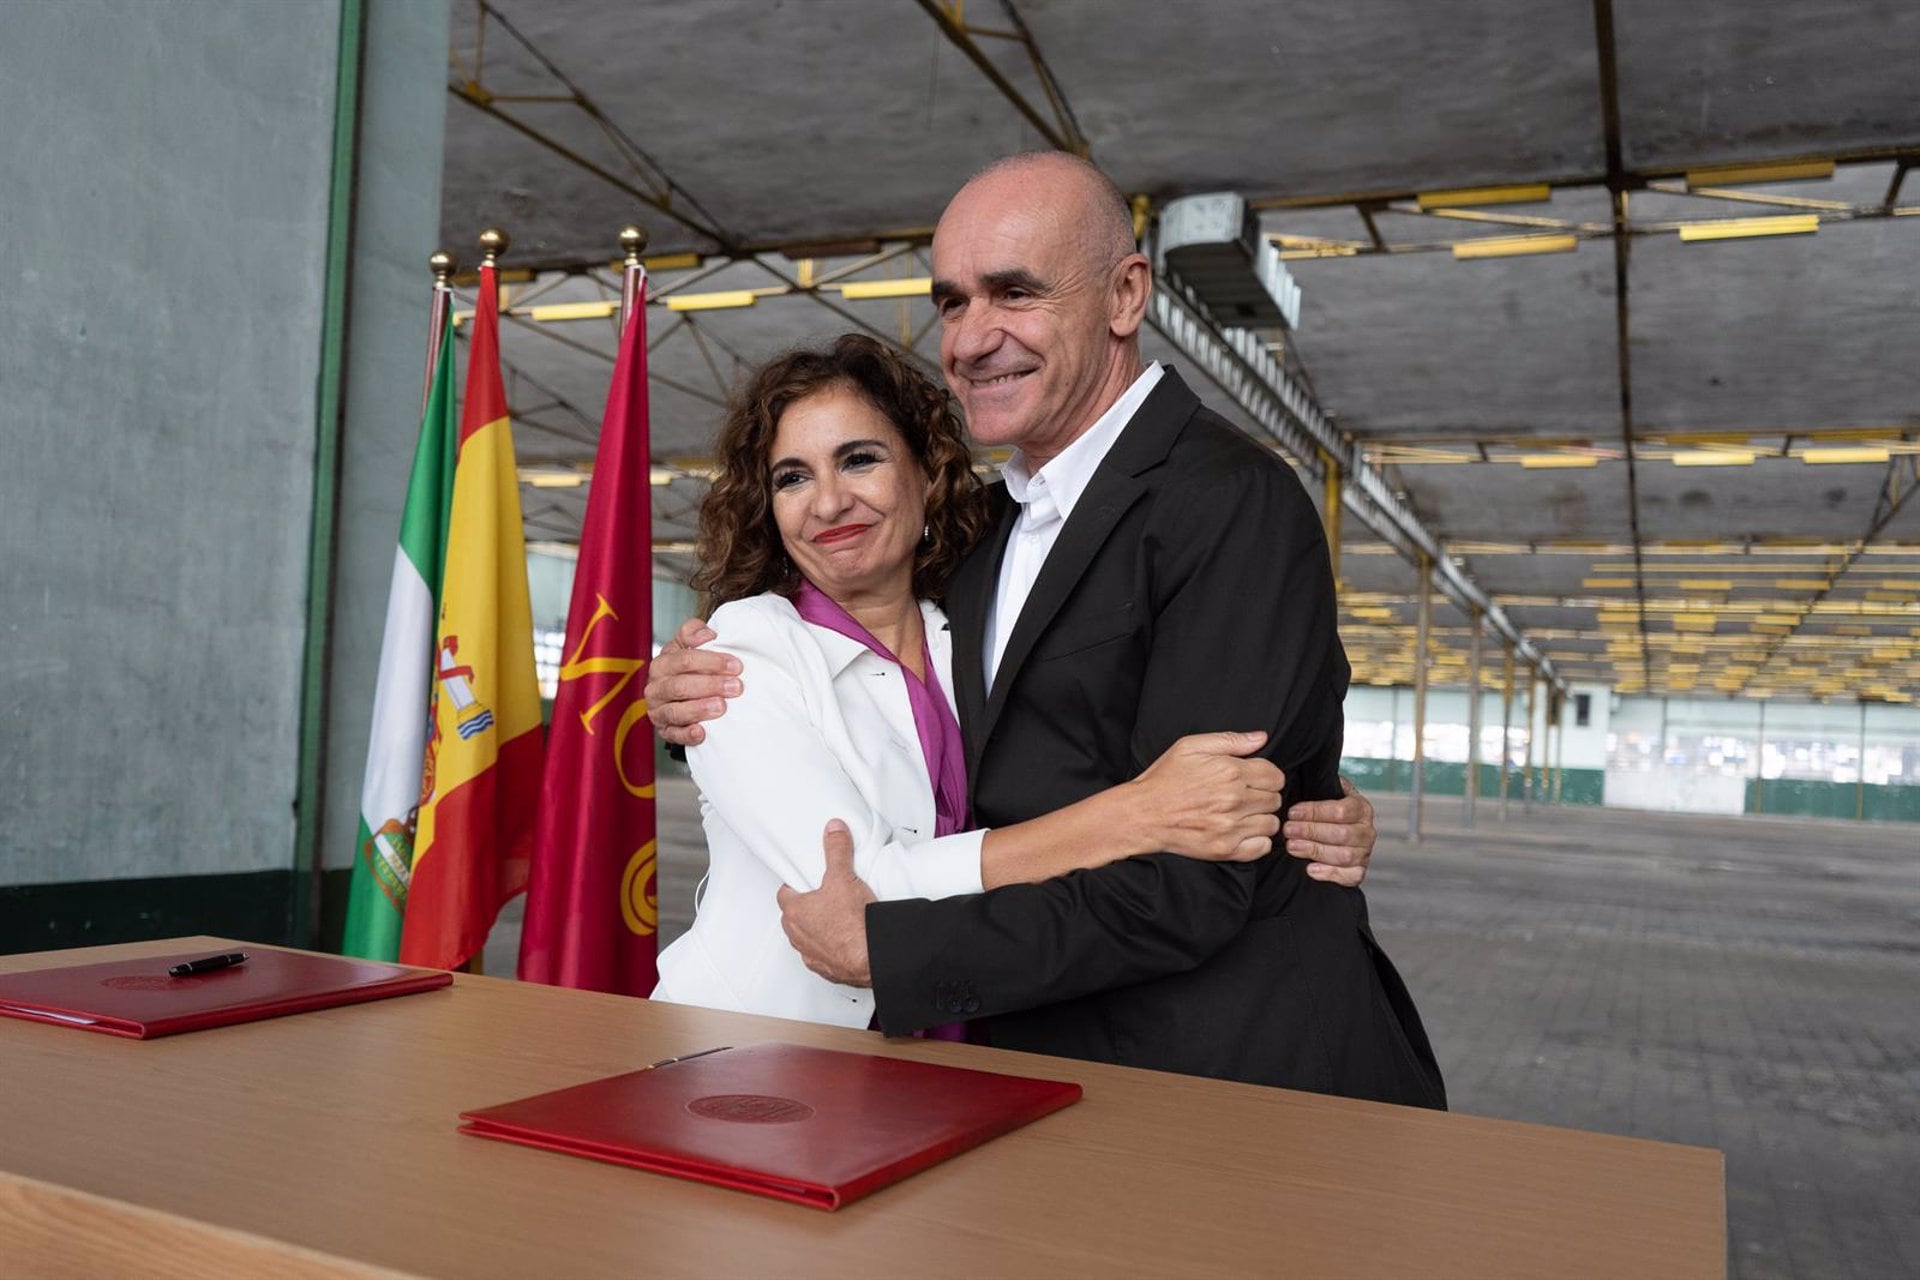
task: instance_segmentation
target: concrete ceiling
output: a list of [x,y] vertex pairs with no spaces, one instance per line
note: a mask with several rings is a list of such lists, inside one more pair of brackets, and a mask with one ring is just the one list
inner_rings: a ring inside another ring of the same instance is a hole
[[[503,333],[531,537],[564,542],[577,535],[613,344],[611,319],[535,320],[533,307],[615,297],[614,232],[628,220],[647,225],[651,254],[696,253],[698,263],[652,270],[652,431],[659,571],[681,575],[719,406],[740,371],[784,348],[863,326],[934,359],[926,299],[846,300],[839,283],[926,276],[926,234],[957,183],[994,156],[1076,136],[1122,188],[1160,202],[1196,190],[1249,195],[1305,293],[1304,322],[1283,353],[1329,417],[1566,676],[1663,693],[1913,698],[1920,682],[1920,361],[1920,122],[1920,6],[1881,0],[1671,5],[1647,0],[1485,0],[1445,7],[1404,0],[1213,0],[1203,8],[1140,0],[973,0],[958,39],[943,0],[724,0],[642,5],[595,0],[455,0],[442,229],[463,257],[483,225],[511,231],[515,319]],[[1409,679],[1418,573],[1349,518],[1342,555],[1343,629],[1360,679]],[[1713,220],[1813,215],[1812,233],[1683,243],[1679,227]],[[1534,183],[1551,185],[1547,199],[1425,210],[1416,192]],[[1683,175],[1704,166],[1832,159],[1832,175],[1784,182]],[[1454,245],[1493,237],[1572,235],[1571,252],[1457,260]],[[1461,679],[1470,620],[1450,604],[1432,616],[1440,681]],[[1254,421],[1156,334],[1147,354],[1168,361],[1253,435]],[[667,298],[754,289],[753,305],[673,313]],[[1813,462],[1832,447],[1876,451]]]

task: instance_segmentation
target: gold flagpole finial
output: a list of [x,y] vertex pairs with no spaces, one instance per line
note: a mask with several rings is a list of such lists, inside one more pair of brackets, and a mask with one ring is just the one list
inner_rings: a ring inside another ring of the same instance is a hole
[[628,224],[622,228],[619,234],[619,241],[624,253],[624,261],[627,266],[638,266],[649,241],[649,235],[644,227],[636,224]]
[[506,252],[510,244],[510,238],[506,232],[498,228],[491,227],[482,231],[477,239],[484,255],[483,266],[497,266],[497,258]]
[[451,278],[458,268],[458,260],[454,255],[441,249],[430,256],[429,263],[437,287],[449,287]]

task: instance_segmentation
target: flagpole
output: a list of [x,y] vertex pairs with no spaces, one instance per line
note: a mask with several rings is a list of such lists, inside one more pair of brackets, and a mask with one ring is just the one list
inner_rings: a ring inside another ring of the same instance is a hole
[[649,241],[649,235],[643,226],[628,223],[619,233],[619,241],[624,253],[624,266],[622,280],[620,326],[622,332],[635,307],[642,304],[645,278],[645,269],[640,258]]
[[451,277],[458,267],[457,259],[449,252],[442,250],[430,255],[429,265],[434,277],[430,304],[429,337],[426,354],[421,413],[424,415],[437,369],[437,364],[446,317],[451,303]]
[[[644,306],[646,275],[642,257],[650,238],[646,228],[636,223],[631,223],[622,227],[618,239],[623,251],[624,262],[621,285],[621,305],[617,334],[624,335],[626,327],[633,317],[636,307]],[[646,522],[649,532],[647,556],[648,566],[652,564],[650,490],[644,495],[648,505],[648,518]]]
[[[510,238],[504,230],[490,226],[480,233],[477,240],[483,254],[480,284],[481,289],[498,289],[497,276],[497,258],[509,248]],[[484,944],[473,952],[464,967],[464,971],[476,975],[484,975]]]

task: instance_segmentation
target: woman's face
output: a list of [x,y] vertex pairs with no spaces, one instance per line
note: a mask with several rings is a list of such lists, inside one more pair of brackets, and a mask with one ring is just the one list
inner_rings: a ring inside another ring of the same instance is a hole
[[788,556],[806,578],[836,601],[910,593],[915,552],[923,533],[929,480],[889,418],[850,386],[829,386],[789,405],[779,419],[771,448],[770,479],[773,512]]

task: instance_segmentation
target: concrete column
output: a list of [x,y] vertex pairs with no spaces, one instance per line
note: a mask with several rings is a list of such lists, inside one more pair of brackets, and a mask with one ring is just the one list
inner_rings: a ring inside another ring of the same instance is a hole
[[1553,737],[1553,804],[1558,804],[1561,793],[1561,783],[1567,776],[1567,695],[1554,693],[1548,697],[1548,714],[1553,717],[1553,726],[1549,731]]
[[1329,553],[1330,567],[1337,589],[1340,578],[1342,504],[1341,499],[1341,474],[1338,461],[1330,454],[1322,450],[1323,476],[1323,524]]
[[1423,552],[1418,563],[1418,600],[1415,675],[1413,742],[1413,762],[1410,797],[1408,839],[1417,845],[1421,838],[1422,806],[1424,790],[1424,736],[1428,676],[1431,599],[1430,562]]
[[1515,673],[1515,652],[1510,641],[1504,644],[1503,685],[1503,717],[1499,773],[1500,817],[1505,821],[1509,811],[1511,719]]
[[[288,938],[316,456],[340,22],[339,5],[65,3],[4,5],[0,30],[0,172],[6,175],[0,320],[0,544],[0,627],[8,680],[0,743],[1,837],[0,912],[0,950],[29,937],[37,948],[123,940],[155,926],[280,942]],[[436,67],[444,100],[445,24]]]
[[1533,769],[1539,722],[1537,712],[1539,678],[1536,671],[1528,669],[1529,685],[1527,696],[1527,739],[1523,758],[1522,785],[1523,809],[1530,814],[1535,795],[1535,778]]
[[1863,699],[1859,704],[1859,752],[1856,791],[1856,820],[1864,820],[1865,772],[1864,760],[1866,743],[1866,704]]
[[1481,710],[1482,613],[1476,607],[1471,613],[1468,696],[1469,700],[1469,747],[1464,792],[1463,823],[1468,830],[1473,827],[1479,786]]

